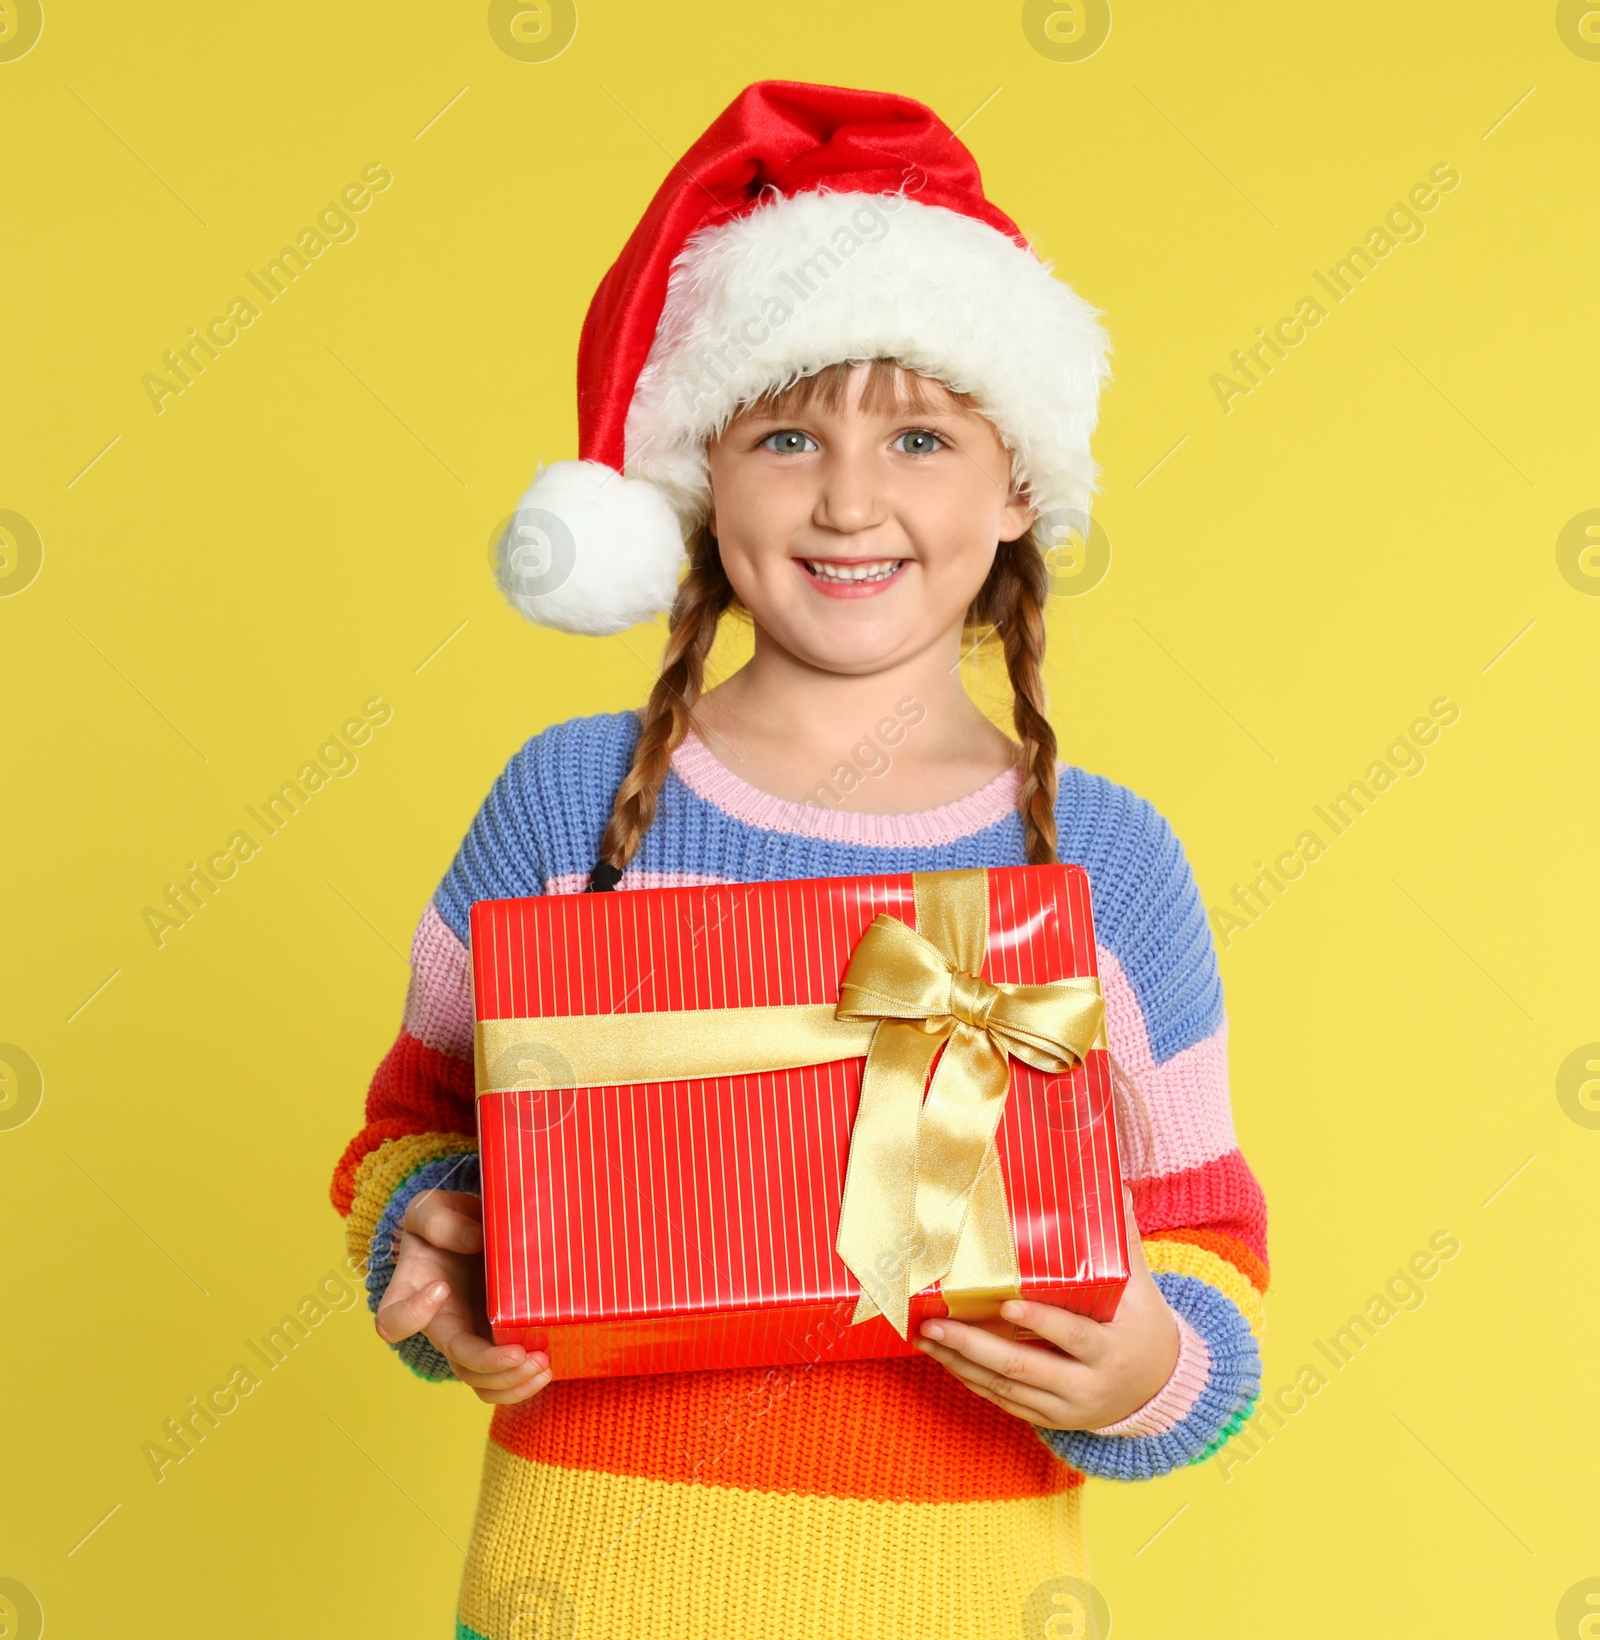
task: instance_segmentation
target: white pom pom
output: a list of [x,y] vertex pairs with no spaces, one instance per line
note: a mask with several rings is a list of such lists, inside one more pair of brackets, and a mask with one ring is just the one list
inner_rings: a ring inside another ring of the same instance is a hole
[[496,582],[514,607],[530,621],[570,633],[598,636],[616,634],[671,607],[685,559],[682,532],[676,515],[663,493],[648,481],[626,478],[607,466],[589,461],[566,461],[541,469],[522,499],[496,551]]

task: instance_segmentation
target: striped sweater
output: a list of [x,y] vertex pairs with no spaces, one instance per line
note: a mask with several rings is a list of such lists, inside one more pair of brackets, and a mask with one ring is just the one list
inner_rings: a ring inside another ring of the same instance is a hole
[[[1086,1476],[1145,1479],[1206,1458],[1244,1422],[1257,1394],[1267,1250],[1264,1199],[1235,1139],[1229,1104],[1223,998],[1209,927],[1182,847],[1155,808],[1113,781],[1064,766],[1058,803],[1059,855],[1090,873],[1111,1054],[1142,1095],[1120,1137],[1145,1257],[1179,1324],[1180,1359],[1166,1388],[1128,1418],[1097,1432],[1039,1430],[975,1396],[928,1357],[827,1364],[783,1374],[757,1369],[556,1383],[528,1403],[495,1409],[459,1607],[457,1640],[509,1640],[525,1634],[736,1640],[763,1633],[798,1640],[927,1632],[958,1640],[1018,1632],[1052,1579],[1087,1575],[1079,1505]],[[402,1031],[370,1084],[366,1124],[338,1163],[332,1193],[375,1310],[392,1275],[398,1226],[408,1201],[426,1188],[478,1189],[466,920],[474,900],[582,891],[639,726],[626,712],[557,724],[524,745],[495,784],[416,929]],[[782,802],[739,780],[692,736],[675,755],[655,823],[618,889],[1023,864],[1014,772],[951,805],[892,817]],[[441,1355],[420,1334],[396,1347],[411,1371],[431,1380],[452,1376]]]

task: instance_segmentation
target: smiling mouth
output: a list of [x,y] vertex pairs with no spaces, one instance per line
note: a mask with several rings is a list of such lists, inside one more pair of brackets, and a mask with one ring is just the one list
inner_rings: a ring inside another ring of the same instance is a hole
[[905,559],[889,559],[852,561],[810,560],[806,558],[803,563],[810,574],[817,580],[833,584],[846,585],[872,584],[889,580],[903,567]]

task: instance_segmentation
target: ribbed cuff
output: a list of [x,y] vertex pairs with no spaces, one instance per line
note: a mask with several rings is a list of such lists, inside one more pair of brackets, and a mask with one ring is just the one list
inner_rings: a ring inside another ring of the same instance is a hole
[[1205,1341],[1180,1314],[1175,1316],[1179,1337],[1179,1353],[1169,1380],[1151,1399],[1120,1420],[1089,1432],[1101,1436],[1145,1436],[1161,1434],[1174,1427],[1186,1417],[1203,1391],[1210,1375],[1211,1359]]

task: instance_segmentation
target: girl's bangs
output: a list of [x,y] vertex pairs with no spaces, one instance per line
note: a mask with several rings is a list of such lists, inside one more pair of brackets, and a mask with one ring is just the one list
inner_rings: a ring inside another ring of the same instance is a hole
[[938,379],[918,373],[889,358],[837,361],[742,406],[735,417],[763,415],[780,417],[815,407],[836,413],[847,401],[851,376],[858,365],[867,365],[867,376],[860,403],[863,410],[873,414],[926,414],[944,410],[977,411],[976,401],[968,394],[955,392]]

